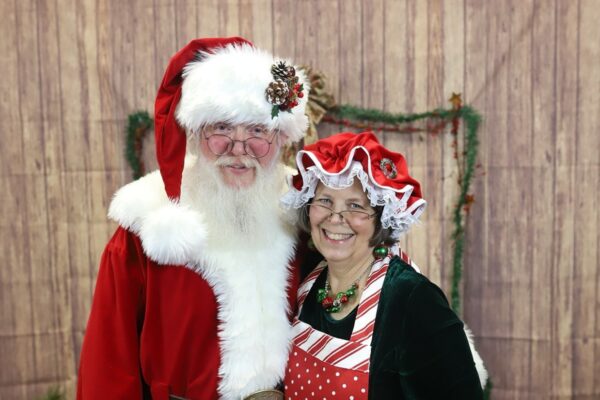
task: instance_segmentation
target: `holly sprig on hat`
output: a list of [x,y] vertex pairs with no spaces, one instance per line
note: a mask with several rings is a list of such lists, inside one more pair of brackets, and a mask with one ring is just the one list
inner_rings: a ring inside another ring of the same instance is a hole
[[274,81],[270,82],[265,92],[266,97],[268,102],[273,105],[271,113],[272,118],[277,117],[280,111],[284,111],[291,112],[292,108],[298,105],[298,99],[304,97],[303,89],[303,84],[299,84],[299,79],[293,66],[289,65],[284,61],[281,61],[272,65],[271,71]]

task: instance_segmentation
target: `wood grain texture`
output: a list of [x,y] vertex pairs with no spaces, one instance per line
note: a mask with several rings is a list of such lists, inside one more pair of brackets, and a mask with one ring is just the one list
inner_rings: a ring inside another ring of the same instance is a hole
[[[591,399],[600,397],[600,289],[600,134],[600,9],[596,0],[512,0],[500,1],[464,0],[265,0],[43,1],[0,1],[1,90],[0,117],[0,188],[6,197],[0,204],[1,265],[0,276],[0,398],[32,399],[58,383],[74,399],[78,360],[101,253],[115,226],[105,215],[113,192],[132,178],[123,155],[126,116],[139,109],[152,112],[155,92],[170,57],[192,38],[241,35],[265,49],[324,72],[338,103],[409,113],[450,106],[447,100],[454,91],[481,113],[479,168],[471,190],[476,197],[467,220],[467,240],[463,292],[463,317],[475,333],[478,347],[494,379],[493,399]],[[451,235],[458,174],[450,135],[377,133],[387,146],[403,153],[429,204],[422,223],[401,240],[404,248],[428,276],[449,294],[452,256]],[[155,166],[148,136],[144,156],[149,167]],[[345,128],[328,125],[320,133],[323,137]],[[464,144],[459,134],[459,152]]]

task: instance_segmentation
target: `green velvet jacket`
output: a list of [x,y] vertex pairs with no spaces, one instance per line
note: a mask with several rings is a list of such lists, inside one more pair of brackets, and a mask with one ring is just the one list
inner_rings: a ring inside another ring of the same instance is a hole
[[[446,298],[441,289],[396,256],[391,261],[384,281],[375,322],[370,366],[369,389],[369,399],[382,400],[386,399],[405,400],[474,400],[483,399],[483,393],[468,342],[463,327],[463,323],[451,309]],[[315,284],[311,290],[316,295],[317,288]],[[313,297],[312,292],[307,299]],[[305,320],[301,314],[300,319]]]

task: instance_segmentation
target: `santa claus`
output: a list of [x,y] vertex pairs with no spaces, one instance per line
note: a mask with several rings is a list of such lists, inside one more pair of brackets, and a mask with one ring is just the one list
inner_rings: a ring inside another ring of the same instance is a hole
[[283,379],[291,338],[289,292],[295,294],[295,280],[291,268],[295,244],[294,231],[280,214],[278,202],[285,185],[284,168],[278,157],[282,145],[301,139],[308,125],[305,109],[308,91],[303,74],[288,61],[275,58],[241,38],[194,40],[171,58],[158,92],[155,113],[156,153],[160,169],[119,189],[110,205],[109,217],[120,224],[103,254],[81,355],[77,399],[241,399],[262,391],[272,393]]

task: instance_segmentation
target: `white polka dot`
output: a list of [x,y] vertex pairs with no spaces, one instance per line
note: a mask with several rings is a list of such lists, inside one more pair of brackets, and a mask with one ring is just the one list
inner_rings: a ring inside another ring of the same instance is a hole
[[303,390],[304,390],[303,386],[301,386],[300,389]]
[[363,387],[361,390],[362,393],[365,393],[366,391]]
[[319,386],[319,390],[322,390],[322,386],[320,384]]
[[311,384],[311,380],[309,379],[307,383],[310,384]]
[[342,388],[346,389],[345,388],[348,386],[346,384],[342,384]]
[[357,381],[358,379],[359,378],[355,376],[353,379],[355,380],[353,381]]
[[320,374],[317,374],[316,377],[319,378],[320,376]]
[[300,378],[301,376],[301,374],[298,374],[297,377]]
[[297,352],[294,352],[294,356],[297,356]]
[[323,367],[323,371],[326,371],[326,369],[327,368]]
[[304,359],[304,362],[308,361],[307,360],[306,356]]
[[335,377],[337,377],[341,376],[340,375],[339,371],[338,373],[337,371],[335,375],[337,376]]
[[295,394],[296,397],[298,393],[297,392],[293,393]]
[[354,400],[354,396],[350,396],[349,399],[350,400]]
[[316,361],[314,364],[315,368],[317,365]]
[[306,369],[307,374],[309,371],[309,369]]
[[294,384],[294,380],[291,380],[291,384]]
[[334,391],[332,391],[332,395],[335,396],[336,394],[336,392]]
[[311,392],[311,396],[314,396],[314,392]]
[[327,379],[327,383],[330,383],[330,379]]
[[285,387],[286,391],[288,388],[288,386],[286,384]]
[[299,365],[299,363],[296,363],[296,367],[300,366]]

